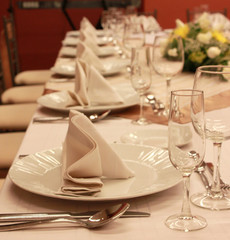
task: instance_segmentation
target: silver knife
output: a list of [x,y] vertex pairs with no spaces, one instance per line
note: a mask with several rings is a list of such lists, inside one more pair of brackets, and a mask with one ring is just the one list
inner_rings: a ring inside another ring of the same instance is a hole
[[[86,219],[96,213],[96,211],[89,211],[87,212],[78,213],[72,212],[54,212],[34,213],[12,213],[0,214],[0,223],[7,222],[20,222],[36,220],[40,220],[53,218],[60,217],[70,217],[80,219]],[[127,211],[120,217],[122,218],[126,218],[145,217],[149,217],[151,213],[136,211]]]

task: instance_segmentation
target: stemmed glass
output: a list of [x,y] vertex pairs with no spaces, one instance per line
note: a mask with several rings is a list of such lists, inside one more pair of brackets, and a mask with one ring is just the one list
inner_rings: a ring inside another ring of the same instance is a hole
[[170,34],[166,34],[162,35],[157,35],[155,38],[153,46],[152,63],[155,72],[166,79],[166,91],[165,108],[164,115],[168,115],[169,100],[171,88],[171,79],[181,72],[183,68],[184,64],[184,52],[183,43],[181,37],[173,37],[172,38]]
[[[183,203],[181,213],[173,215],[167,218],[165,223],[169,228],[186,232],[203,228],[208,224],[203,217],[197,216],[192,216],[190,208],[189,195],[190,175],[202,162],[204,157],[205,151],[204,117],[203,92],[196,90],[178,90],[171,92],[171,96],[168,127],[169,135],[168,134],[169,142],[168,148],[170,161],[176,169],[180,171],[183,177],[184,187]],[[181,139],[190,140],[188,144],[181,144]],[[194,128],[194,118],[197,122]]]
[[144,46],[145,42],[145,35],[143,25],[135,20],[137,18],[133,18],[129,19],[126,19],[126,21],[124,29],[123,41],[123,45],[126,50],[126,56],[130,57],[131,50],[134,48],[139,49]]
[[145,98],[145,94],[150,87],[152,82],[152,77],[150,64],[149,57],[149,49],[148,47],[144,47],[140,49],[133,48],[131,52],[131,83],[135,91],[139,94],[140,100],[140,114],[138,119],[131,122],[134,124],[141,125],[146,125],[152,123],[144,117],[143,107]]
[[[215,210],[219,210],[230,209],[230,195],[222,191],[220,184],[220,165],[221,151],[222,143],[226,140],[230,138],[230,125],[229,116],[230,110],[227,103],[223,93],[219,94],[215,88],[213,92],[212,84],[219,83],[224,80],[230,80],[230,66],[200,66],[196,71],[194,83],[194,89],[200,89],[204,91],[205,101],[205,109],[206,123],[205,134],[207,139],[212,141],[214,150],[213,160],[214,168],[213,180],[212,183],[211,188],[208,192],[202,193],[198,193],[192,196],[191,200],[194,204],[204,208]],[[217,109],[221,107],[221,111]]]

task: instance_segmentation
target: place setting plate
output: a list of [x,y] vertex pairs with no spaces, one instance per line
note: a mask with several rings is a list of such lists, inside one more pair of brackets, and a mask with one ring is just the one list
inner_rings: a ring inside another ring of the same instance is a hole
[[[162,129],[156,128],[158,129],[150,128],[142,128],[144,129],[140,129],[124,133],[120,138],[121,142],[124,143],[129,143],[145,145],[153,146],[162,148],[167,149],[168,147],[168,129],[166,128]],[[177,136],[175,140],[177,142],[177,146],[183,146],[187,144],[191,141],[192,135],[190,129],[185,126],[184,127],[179,129],[175,129],[176,132],[177,130]]]
[[134,92],[132,88],[125,84],[121,84],[113,87],[115,88],[115,89],[120,95],[123,98],[124,102],[119,104],[110,105],[106,105],[88,106],[90,107],[83,106],[77,105],[79,106],[73,106],[67,107],[65,106],[67,101],[70,97],[67,91],[63,91],[55,92],[48,94],[42,96],[37,99],[38,104],[39,104],[43,107],[58,111],[64,112],[68,112],[71,110],[75,110],[79,111],[83,113],[99,113],[108,110],[121,110],[138,104],[139,103],[139,99],[138,95]]
[[14,184],[23,189],[29,192],[49,197],[64,199],[86,201],[103,201],[127,199],[149,195],[168,189],[176,185],[182,180],[181,175],[172,165],[169,159],[167,150],[165,150],[155,147],[130,144],[114,144],[111,145],[114,150],[126,163],[129,168],[135,172],[135,177],[127,179],[110,179],[102,178],[103,184],[102,191],[93,196],[75,196],[61,195],[57,194],[61,184],[62,176],[61,172],[62,164],[61,159],[62,149],[61,147],[44,151],[29,155],[14,162],[9,171],[9,176]]

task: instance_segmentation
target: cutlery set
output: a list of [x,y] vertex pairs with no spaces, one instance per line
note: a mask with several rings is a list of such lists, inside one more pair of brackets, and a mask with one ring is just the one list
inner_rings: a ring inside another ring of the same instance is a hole
[[[57,116],[53,117],[37,117],[33,118],[33,122],[36,123],[45,123],[52,122],[69,121],[69,117],[67,116]],[[95,113],[88,116],[88,117],[92,122],[96,122],[103,119],[107,117],[111,111],[112,110],[108,110],[104,112],[99,114]]]
[[[207,192],[210,191],[211,187],[210,177],[214,176],[213,175],[213,169],[214,167],[212,163],[210,162],[203,162],[201,166],[200,165],[196,171],[196,173],[198,173],[201,179],[201,180],[207,191]],[[222,189],[223,190],[227,191],[230,190],[230,185],[225,183],[221,178],[220,181],[220,185]]]
[[100,227],[111,222],[120,217],[123,218],[148,217],[150,216],[150,213],[137,211],[126,211],[130,206],[129,202],[121,204],[115,205],[103,210],[97,212],[93,211],[79,213],[73,212],[52,212],[30,213],[14,213],[0,214],[0,231],[11,231],[16,230],[27,229],[34,226],[51,223],[72,223],[77,226],[85,227],[90,229]]

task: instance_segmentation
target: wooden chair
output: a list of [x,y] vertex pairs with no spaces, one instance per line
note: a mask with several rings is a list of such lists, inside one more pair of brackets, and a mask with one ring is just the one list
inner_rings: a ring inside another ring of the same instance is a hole
[[1,95],[1,102],[2,104],[23,103],[35,103],[39,97],[43,94],[44,86],[44,85],[17,86],[13,86],[13,80],[10,69],[10,62],[9,58],[6,44],[4,31],[2,29],[0,39],[0,53],[2,61],[1,60],[2,66],[2,73],[4,77],[3,76],[2,82],[3,90],[4,90]]
[[52,74],[53,73],[49,70],[33,70],[20,72],[20,70],[18,52],[16,37],[15,30],[14,19],[12,14],[10,14],[9,17],[4,16],[3,18],[3,22],[5,37],[6,44],[8,53],[9,59],[10,72],[12,80],[14,86],[19,85],[43,84],[49,80]]
[[[5,131],[13,131],[26,130],[27,127],[34,113],[34,112],[37,108],[37,103],[33,102],[35,103],[20,104],[0,105],[0,132]],[[21,100],[26,97],[21,95],[25,94],[25,91],[20,91],[21,87],[13,87],[8,89],[2,93],[3,102],[6,102],[5,97],[11,98],[8,102],[12,101]],[[4,79],[5,77],[2,66],[1,53],[0,55],[0,85],[4,89],[5,82]],[[6,91],[10,91],[15,94],[11,95],[7,93],[6,92]],[[34,91],[31,93],[30,94],[34,93]]]
[[20,146],[25,134],[25,132],[14,132],[10,133],[1,133],[0,136],[0,144],[1,148],[0,155],[0,185],[3,182],[12,163],[14,159],[15,158]]

